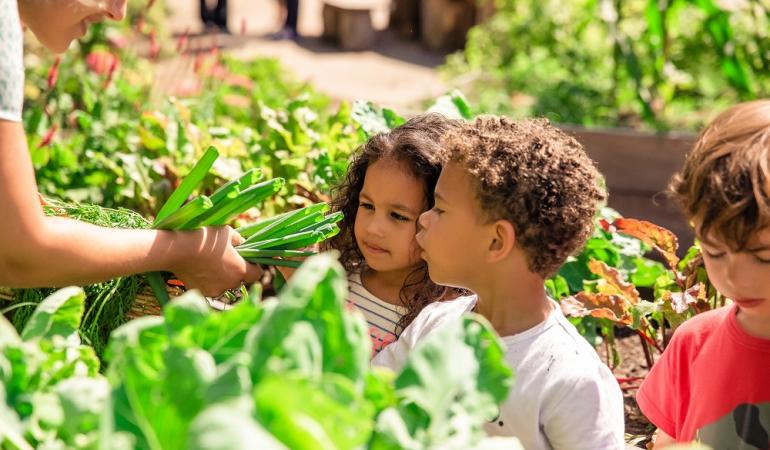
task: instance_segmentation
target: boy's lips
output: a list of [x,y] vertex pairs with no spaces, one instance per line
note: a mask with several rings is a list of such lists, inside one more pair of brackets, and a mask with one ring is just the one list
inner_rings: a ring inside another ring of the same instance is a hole
[[732,300],[740,307],[743,308],[750,308],[758,306],[765,301],[764,299],[758,298],[736,298]]

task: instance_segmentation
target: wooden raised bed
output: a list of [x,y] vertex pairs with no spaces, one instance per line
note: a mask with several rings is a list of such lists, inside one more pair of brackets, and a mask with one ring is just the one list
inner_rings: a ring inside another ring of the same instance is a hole
[[580,127],[560,125],[561,128],[573,135],[584,145],[588,153],[597,164],[605,178],[609,192],[609,205],[625,216],[649,221],[669,229],[679,237],[681,252],[693,243],[693,232],[676,204],[665,193],[672,175],[682,168],[686,154],[693,145],[695,136],[687,134],[673,134],[659,135],[620,129],[598,130],[588,130]]

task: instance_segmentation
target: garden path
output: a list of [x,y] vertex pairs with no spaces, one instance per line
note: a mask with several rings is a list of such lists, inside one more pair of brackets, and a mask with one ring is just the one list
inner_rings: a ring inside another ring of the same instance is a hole
[[[200,35],[203,28],[198,17],[198,2],[194,0],[176,0],[167,3],[171,11],[169,25],[171,31],[175,36],[187,32],[191,34],[190,45],[208,46],[214,40],[228,52],[241,58],[251,58],[259,56],[278,58],[284,66],[302,80],[308,81],[319,90],[337,100],[370,100],[405,114],[422,111],[421,102],[426,99],[434,98],[444,93],[446,88],[439,76],[437,68],[443,63],[445,55],[429,51],[420,46],[419,42],[402,40],[389,31],[383,30],[387,26],[388,10],[378,10],[373,13],[374,26],[381,30],[378,40],[371,50],[356,52],[344,51],[320,39],[322,29],[321,0],[302,0],[300,7],[299,30],[301,37],[296,41],[274,41],[270,37],[281,25],[279,0],[230,0],[228,6],[231,35]],[[180,71],[192,71],[192,58],[175,58],[167,62],[166,69],[175,75],[168,77],[170,82],[178,78]]]

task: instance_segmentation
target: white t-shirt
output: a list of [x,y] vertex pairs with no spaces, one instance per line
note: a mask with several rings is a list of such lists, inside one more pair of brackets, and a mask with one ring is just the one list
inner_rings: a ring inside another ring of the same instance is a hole
[[[516,436],[526,450],[555,449],[585,450],[624,449],[624,420],[623,397],[617,382],[609,369],[601,361],[595,351],[563,315],[557,303],[553,301],[554,309],[545,321],[530,329],[516,335],[503,337],[506,348],[506,361],[514,371],[515,379],[508,397],[501,406],[500,417],[484,426],[488,434],[494,436]],[[389,367],[398,372],[405,363],[408,353],[421,339],[442,325],[472,310],[477,301],[477,296],[466,296],[454,300],[427,305],[397,341],[386,348],[373,360],[372,364]]]
[[24,86],[23,45],[21,27],[16,0],[0,0],[0,119],[17,122],[21,121],[21,114],[23,102]]
[[348,303],[363,313],[368,325],[373,348],[372,356],[376,355],[384,348],[397,339],[396,332],[397,325],[407,311],[404,307],[391,304],[377,297],[366,289],[363,285],[359,274],[355,273],[348,276],[349,292]]

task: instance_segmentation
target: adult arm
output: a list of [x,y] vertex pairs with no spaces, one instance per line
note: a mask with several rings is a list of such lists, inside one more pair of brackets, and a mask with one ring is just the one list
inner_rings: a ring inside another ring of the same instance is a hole
[[0,285],[11,287],[63,286],[73,284],[88,284],[130,274],[164,270],[173,272],[187,287],[200,289],[205,295],[215,295],[244,281],[248,283],[258,280],[261,274],[259,267],[248,263],[238,255],[233,245],[238,243],[240,236],[228,227],[212,227],[186,232],[110,229],[64,218],[45,216],[39,203],[33,167],[30,159],[22,124],[0,119]]

